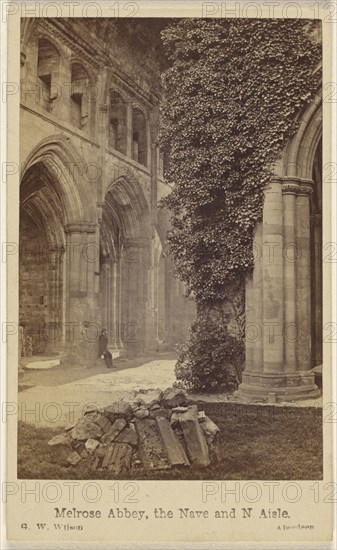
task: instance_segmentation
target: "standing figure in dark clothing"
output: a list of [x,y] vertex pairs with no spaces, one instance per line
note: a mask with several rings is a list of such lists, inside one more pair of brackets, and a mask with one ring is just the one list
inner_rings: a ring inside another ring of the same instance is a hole
[[105,329],[102,329],[101,334],[99,338],[99,356],[101,359],[103,355],[107,368],[115,368],[113,364],[112,355],[108,349],[108,340],[107,333]]

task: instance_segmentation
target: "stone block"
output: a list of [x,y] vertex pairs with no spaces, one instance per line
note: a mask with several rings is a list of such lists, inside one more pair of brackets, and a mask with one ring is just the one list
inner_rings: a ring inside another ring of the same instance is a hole
[[89,457],[89,454],[86,449],[85,444],[83,441],[79,441],[73,440],[73,446],[74,450],[76,450],[83,460]]
[[149,416],[149,412],[147,408],[144,406],[142,406],[138,408],[133,412],[135,418],[138,419],[143,419]]
[[208,416],[203,416],[205,417],[199,418],[199,422],[202,429],[204,433],[207,443],[211,443],[215,437],[217,433],[219,433],[220,429],[219,428]]
[[177,406],[172,408],[172,412],[177,413],[183,413],[188,411],[188,407],[186,406]]
[[95,423],[101,428],[104,433],[107,433],[110,429],[112,425],[112,424],[106,416],[102,415],[100,415],[100,418]]
[[187,401],[185,393],[181,390],[177,389],[167,388],[163,393],[162,401],[164,405],[165,406],[169,408],[179,407],[177,406],[185,405]]
[[108,447],[105,452],[104,455],[102,463],[102,468],[106,468],[110,463],[113,451],[113,449],[112,445]]
[[71,465],[77,465],[82,459],[78,452],[77,451],[73,451],[67,458],[67,462]]
[[170,409],[163,408],[160,408],[156,409],[151,409],[150,412],[149,416],[150,418],[163,417],[169,420],[170,420],[171,414],[171,413]]
[[110,425],[110,427],[106,433],[102,436],[101,441],[104,443],[108,443],[112,442],[125,427],[126,427],[127,423],[124,418],[118,418],[114,423]]
[[208,449],[206,441],[198,419],[198,414],[196,405],[188,408],[188,411],[179,415],[179,424],[183,432],[186,444],[188,456],[193,466],[200,467],[205,467],[209,465],[210,461]]
[[145,419],[135,421],[136,430],[139,437],[139,453],[145,468],[148,470],[158,470],[167,469],[171,467],[167,452],[158,428],[156,420],[147,418]]
[[135,398],[135,402],[139,401],[145,405],[146,407],[150,408],[154,405],[159,404],[163,393],[160,389],[153,389],[155,390],[150,390],[145,393],[141,393],[137,394]]
[[132,417],[132,409],[129,402],[121,401],[112,403],[112,404],[104,408],[104,414],[112,423],[118,418],[123,418],[127,419]]
[[96,411],[87,412],[84,414],[84,418],[98,424],[99,421],[102,415],[96,410]]
[[82,441],[89,439],[89,438],[98,439],[103,435],[102,429],[96,424],[90,420],[85,417],[81,417],[83,418],[79,419],[75,426],[70,433],[72,438],[72,439]]
[[107,450],[107,446],[105,445],[100,444],[95,450],[94,453],[95,457],[102,459],[105,455]]
[[95,439],[90,438],[86,441],[85,446],[86,449],[91,455],[95,449],[99,446],[99,441],[98,441]]
[[113,443],[111,447],[112,449],[112,453],[110,458],[110,462],[108,466],[109,471],[115,475],[119,475],[124,471],[129,469],[131,465],[132,455],[132,449],[129,445],[122,443]]
[[182,465],[187,466],[189,465],[189,461],[182,446],[180,444],[171,427],[170,423],[166,418],[162,416],[158,416],[156,419],[157,425],[165,446],[171,465],[174,466]]
[[48,445],[53,447],[54,446],[58,446],[60,445],[65,446],[69,448],[72,448],[72,440],[69,434],[67,433],[63,433],[53,437],[49,442],[48,440]]
[[179,425],[179,421],[180,417],[179,413],[173,412],[172,413],[170,419],[171,426],[174,427],[178,426]]
[[125,428],[117,437],[115,440],[116,443],[125,443],[131,446],[132,447],[137,447],[138,443],[138,437],[137,433],[134,429],[130,428]]
[[53,454],[58,461],[63,464],[67,464],[67,458],[71,450],[73,449],[72,444],[72,440],[69,433],[63,433],[58,435],[57,435],[51,439],[48,443],[52,450]]

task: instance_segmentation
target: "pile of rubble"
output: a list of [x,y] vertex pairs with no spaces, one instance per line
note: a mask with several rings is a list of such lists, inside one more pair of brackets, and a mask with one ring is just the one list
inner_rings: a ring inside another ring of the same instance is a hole
[[108,469],[112,475],[118,475],[132,467],[144,466],[146,470],[161,470],[173,467],[205,467],[221,459],[218,427],[203,411],[199,412],[196,405],[188,405],[186,395],[180,390],[169,388],[163,392],[159,390],[140,391],[132,401],[118,401],[100,410],[88,410],[74,425],[69,425],[63,433],[54,437],[48,443],[55,451],[59,460],[67,464],[76,465],[83,461],[90,461],[91,469]]

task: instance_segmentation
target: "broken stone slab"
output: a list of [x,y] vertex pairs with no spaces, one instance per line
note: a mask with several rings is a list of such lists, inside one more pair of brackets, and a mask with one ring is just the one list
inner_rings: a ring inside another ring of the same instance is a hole
[[67,462],[71,465],[77,465],[82,459],[78,452],[77,451],[73,451],[67,458]]
[[137,433],[134,429],[130,428],[125,428],[117,437],[115,440],[116,443],[125,443],[131,446],[132,447],[137,447],[138,443],[138,437]]
[[102,415],[101,415],[98,421],[96,422],[97,424],[102,430],[105,433],[109,431],[112,425],[112,424],[108,418],[106,416]]
[[51,449],[53,454],[57,459],[60,462],[66,465],[67,463],[67,458],[69,454],[73,449],[72,444],[72,440],[69,433],[63,433],[53,437],[48,443],[48,444]]
[[75,426],[70,433],[72,438],[72,439],[82,441],[89,439],[89,438],[98,439],[103,435],[102,429],[95,423],[85,417],[81,417],[78,421]]
[[95,423],[98,423],[102,415],[96,410],[96,411],[87,412],[84,414],[84,418],[89,421],[89,420]]
[[106,416],[96,411],[97,412],[92,412],[85,415],[86,419],[91,421],[98,425],[102,430],[104,432],[109,431],[107,430],[111,427],[111,423]]
[[108,406],[104,408],[104,415],[113,423],[118,418],[123,418],[127,419],[132,417],[132,409],[129,402],[123,401],[118,401],[120,402],[115,402]]
[[112,424],[110,424],[110,427],[104,435],[102,436],[101,441],[104,443],[108,443],[112,442],[125,427],[126,427],[127,423],[124,418],[119,418]]
[[102,468],[106,468],[110,463],[113,451],[113,448],[111,444],[106,450],[103,459],[102,464]]
[[178,389],[168,388],[163,392],[162,401],[165,407],[172,408],[177,407],[183,405],[185,405],[187,401],[185,393],[182,390]]
[[208,444],[212,442],[217,433],[219,433],[220,429],[219,428],[209,417],[205,415],[205,416],[200,419],[199,417],[199,420],[200,424],[205,436],[206,440]]
[[143,419],[149,416],[149,412],[147,408],[144,406],[142,406],[133,411],[134,417],[137,419]]
[[91,455],[95,449],[99,446],[99,441],[98,441],[95,439],[90,438],[86,441],[85,446],[86,449]]
[[156,409],[151,409],[149,416],[150,418],[163,417],[169,420],[170,420],[171,414],[171,413],[170,409],[160,408]]
[[178,426],[179,425],[179,421],[180,417],[179,413],[175,412],[172,412],[170,419],[171,426],[174,427]]
[[200,467],[207,467],[210,463],[209,454],[207,444],[202,429],[198,420],[198,415],[197,406],[188,407],[188,411],[179,415],[179,424],[183,432],[186,444],[188,456],[193,466]]
[[188,411],[188,407],[186,406],[176,406],[178,407],[173,407],[172,410],[173,413],[183,413]]
[[48,440],[48,445],[52,447],[61,445],[70,448],[72,447],[72,440],[69,434],[67,433],[63,433],[53,437],[49,442]]
[[107,450],[107,446],[105,445],[99,444],[98,448],[97,446],[94,452],[95,457],[102,459],[103,459],[105,455]]
[[114,443],[111,445],[112,451],[110,459],[110,462],[108,466],[109,471],[113,473],[114,475],[118,475],[124,471],[129,469],[131,467],[132,453],[132,449],[129,445],[122,443]]
[[139,401],[147,407],[150,408],[154,405],[159,404],[161,400],[163,393],[160,389],[153,389],[155,390],[150,390],[144,393],[140,393],[136,395],[135,400],[135,402]]
[[156,419],[157,425],[165,446],[170,462],[172,466],[181,466],[179,465],[187,466],[190,464],[185,452],[183,448],[179,442],[172,429],[170,423],[166,418],[162,416],[158,416]]
[[159,431],[156,421],[153,419],[146,418],[141,420],[136,419],[135,424],[139,439],[139,454],[146,470],[161,470],[170,468],[171,466],[166,449]]
[[83,460],[87,459],[89,456],[88,450],[87,452],[84,442],[77,442],[77,444],[75,448],[76,451],[80,456]]

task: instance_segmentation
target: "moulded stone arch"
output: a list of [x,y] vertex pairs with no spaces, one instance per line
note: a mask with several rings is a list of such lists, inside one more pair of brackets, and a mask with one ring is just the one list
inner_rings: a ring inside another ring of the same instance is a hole
[[34,29],[34,36],[36,44],[36,47],[38,47],[38,43],[40,39],[44,39],[50,42],[56,50],[60,58],[65,55],[66,51],[65,53],[64,47],[58,40],[55,36],[50,34],[43,29],[39,28],[38,24],[37,24]]
[[36,164],[41,163],[47,170],[60,197],[61,202],[64,207],[65,222],[67,224],[80,221],[94,223],[96,215],[95,202],[90,183],[86,175],[86,164],[76,150],[69,138],[66,138],[62,135],[54,135],[53,137],[42,140],[32,151],[26,160],[22,168],[21,181],[24,182],[24,177],[28,170]]
[[146,199],[139,183],[132,174],[127,172],[126,174],[119,177],[110,184],[106,191],[106,203],[114,214],[122,231],[124,238],[150,238],[150,214],[148,205]]
[[312,171],[316,150],[322,134],[322,100],[321,93],[318,93],[309,107],[305,110],[301,119],[300,125],[297,131],[293,137],[289,139],[284,151],[282,160],[283,168],[283,175],[295,177],[303,179],[312,179]]

